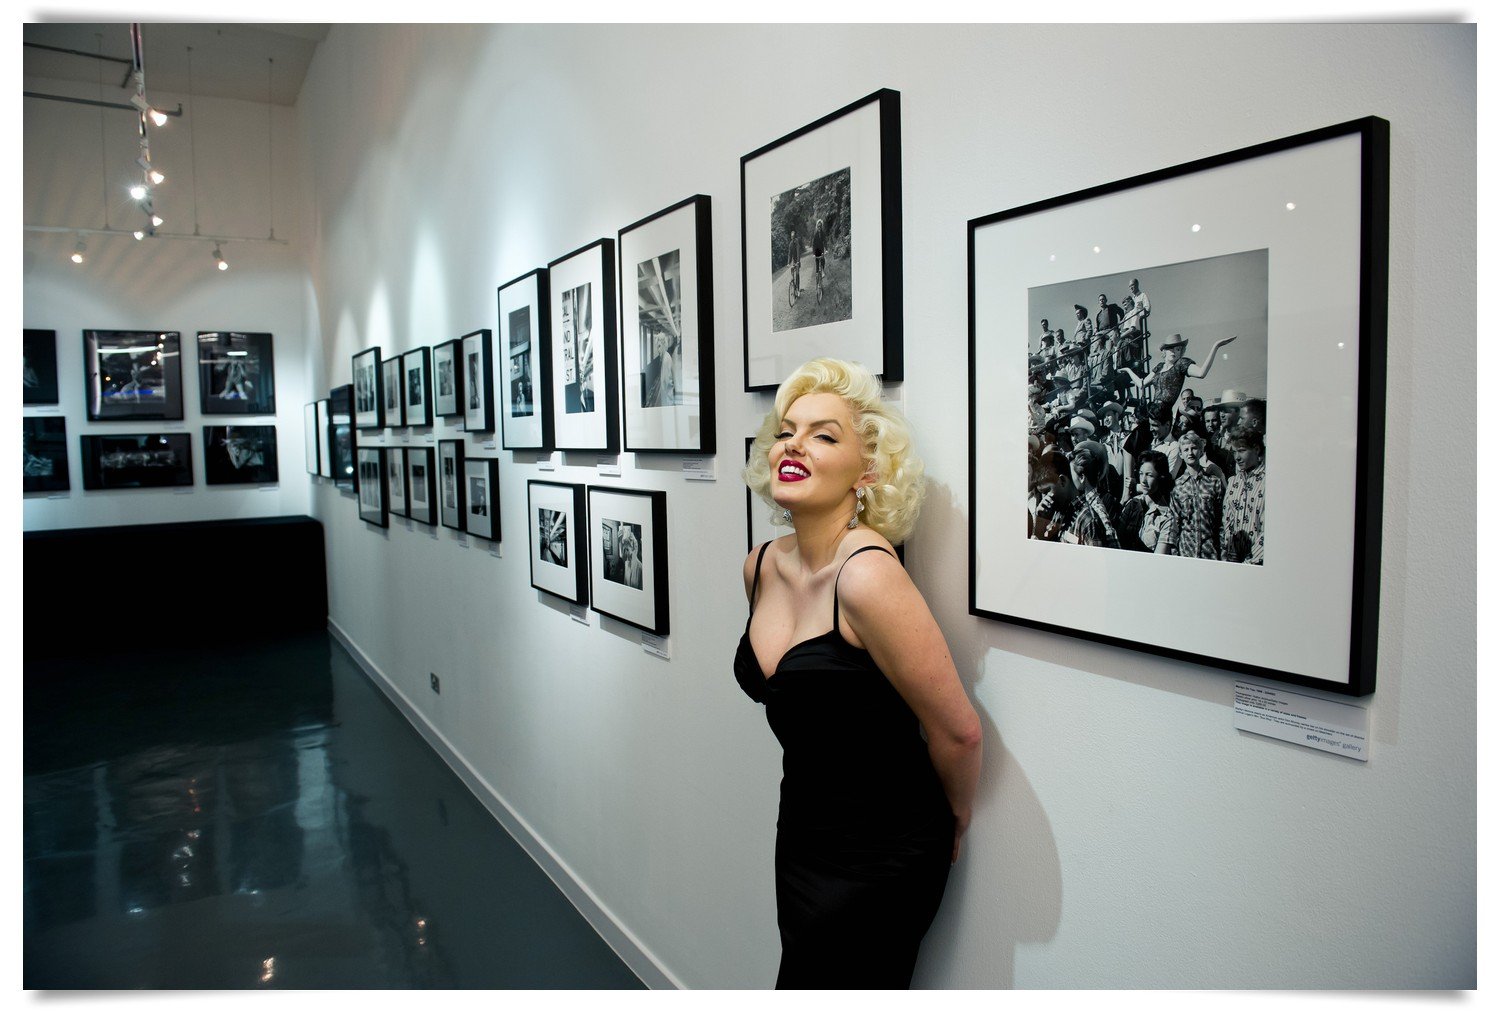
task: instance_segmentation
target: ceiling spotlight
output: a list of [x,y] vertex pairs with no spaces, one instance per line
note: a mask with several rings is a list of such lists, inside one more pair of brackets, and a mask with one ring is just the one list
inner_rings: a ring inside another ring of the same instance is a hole
[[147,186],[138,183],[132,186],[129,190],[130,195],[133,199],[138,201],[144,199],[148,192]]
[[158,215],[153,215],[151,219],[153,227],[160,227],[164,224],[164,220]]
[[148,173],[148,177],[153,185],[159,185],[163,183],[166,177],[158,170],[153,169]]
[[157,126],[164,126],[168,121],[168,114],[159,110],[152,108],[148,113],[153,123]]
[[81,236],[75,245],[75,249],[70,258],[74,264],[83,264],[85,259],[86,246],[84,241]]
[[229,266],[223,257],[219,244],[217,242],[213,251],[213,257],[216,263],[217,269],[221,271],[227,271]]

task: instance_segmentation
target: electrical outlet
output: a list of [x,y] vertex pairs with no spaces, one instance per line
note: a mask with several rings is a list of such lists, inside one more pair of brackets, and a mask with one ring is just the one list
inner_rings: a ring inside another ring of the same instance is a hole
[[434,673],[430,673],[430,682],[432,691],[436,693],[441,693],[439,677]]

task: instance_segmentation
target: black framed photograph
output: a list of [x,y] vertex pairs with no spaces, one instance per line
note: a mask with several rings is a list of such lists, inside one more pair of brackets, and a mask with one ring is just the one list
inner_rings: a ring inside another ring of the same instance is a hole
[[499,509],[499,458],[486,458],[465,456],[463,460],[465,531],[480,538],[499,541],[501,536]]
[[354,493],[356,484],[352,417],[353,383],[331,388],[328,403],[328,421],[327,430],[329,473],[336,487]]
[[409,516],[409,510],[406,481],[405,448],[397,447],[387,447],[385,458],[386,472],[385,476],[387,509],[390,514],[398,516]]
[[430,376],[430,349],[423,347],[405,353],[401,358],[404,377],[402,392],[405,423],[409,426],[429,426],[433,424],[431,383]]
[[25,328],[23,332],[23,405],[54,405],[59,403],[56,337],[55,330]]
[[438,440],[437,466],[438,472],[439,518],[441,525],[459,531],[464,531],[466,481],[463,467],[464,457],[464,441],[460,439]]
[[389,514],[386,496],[387,448],[376,446],[355,446],[355,485],[360,519],[382,528],[389,527]]
[[318,466],[316,474],[326,478],[332,478],[332,464],[330,444],[330,416],[328,399],[320,399],[314,403],[313,433],[314,451]]
[[436,417],[452,417],[465,415],[462,338],[455,338],[434,346],[432,350],[431,365],[433,392],[433,412]]
[[741,158],[742,268],[745,390],[774,390],[797,366],[814,357],[827,356],[859,362],[889,383],[903,376],[903,340],[900,105],[898,92],[884,88],[756,150]]
[[[1388,266],[1389,124],[1367,118],[1222,154],[974,219],[968,228],[970,396],[970,611],[976,615],[1353,696],[1373,692],[1379,587]],[[1159,592],[1169,587],[1177,596],[1169,609]]]
[[[773,519],[775,512],[772,505],[765,503],[747,484],[746,491],[747,529],[747,551],[753,551],[758,545],[791,532],[790,526],[778,526]],[[750,452],[753,447],[755,436],[745,437],[745,461],[748,466]]]
[[275,415],[275,385],[272,335],[267,333],[223,332],[197,332],[200,400],[201,413],[216,415]]
[[375,346],[354,354],[352,358],[352,423],[356,429],[377,429],[385,426],[385,393],[382,388],[383,373],[380,346]]
[[183,420],[180,342],[180,332],[87,330],[83,332],[87,418],[93,421],[150,419]]
[[404,381],[403,356],[397,356],[380,361],[383,423],[386,428],[397,428],[407,425],[404,407],[403,387]]
[[274,425],[203,426],[205,473],[205,483],[211,485],[234,484],[271,484],[279,482],[276,429]]
[[499,330],[504,378],[501,386],[500,425],[502,444],[506,449],[549,449],[553,438],[550,408],[550,360],[548,352],[550,333],[549,270],[538,268],[497,288]]
[[554,447],[563,450],[615,453],[619,446],[616,366],[614,241],[605,237],[549,264],[552,305],[550,325],[550,390]]
[[322,452],[319,435],[319,402],[311,402],[304,405],[304,444],[305,466],[309,474],[318,475],[322,473]]
[[66,491],[70,489],[67,450],[66,419],[61,415],[23,417],[23,493]]
[[158,432],[137,434],[91,434],[81,436],[81,458],[85,490],[102,490],[186,486],[194,485],[190,435],[182,432]]
[[709,454],[715,453],[711,199],[698,194],[622,229],[619,235],[619,286],[621,302],[624,450],[634,452],[679,452]]
[[587,487],[590,596],[593,610],[656,635],[669,634],[668,566],[665,491],[628,490],[611,487]]
[[583,485],[532,480],[528,484],[528,516],[531,586],[578,604],[587,603],[588,582],[585,491]]
[[463,336],[461,345],[463,361],[462,367],[464,418],[464,429],[469,432],[492,432],[494,427],[493,348],[492,332],[487,328]]
[[434,476],[435,453],[432,447],[406,447],[405,456],[406,484],[408,505],[407,517],[419,523],[431,526],[436,523]]

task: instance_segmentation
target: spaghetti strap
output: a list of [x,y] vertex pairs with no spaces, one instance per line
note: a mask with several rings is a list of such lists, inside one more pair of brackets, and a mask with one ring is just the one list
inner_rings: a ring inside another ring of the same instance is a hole
[[759,588],[762,561],[771,542],[769,539],[763,544],[757,557],[750,599],[750,613],[752,617]]
[[838,633],[839,626],[838,582],[842,574],[842,570],[853,557],[865,551],[874,550],[889,553],[883,546],[875,545],[869,545],[857,549],[849,555],[841,566],[835,580],[833,618],[833,632]]

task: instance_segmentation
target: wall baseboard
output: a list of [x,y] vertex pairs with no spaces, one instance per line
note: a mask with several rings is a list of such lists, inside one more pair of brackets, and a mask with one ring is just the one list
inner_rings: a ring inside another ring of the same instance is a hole
[[619,957],[651,989],[680,989],[684,986],[660,964],[635,935],[626,928],[494,788],[484,779],[354,642],[331,617],[328,621],[329,630],[371,680],[387,697],[500,824],[510,834]]

